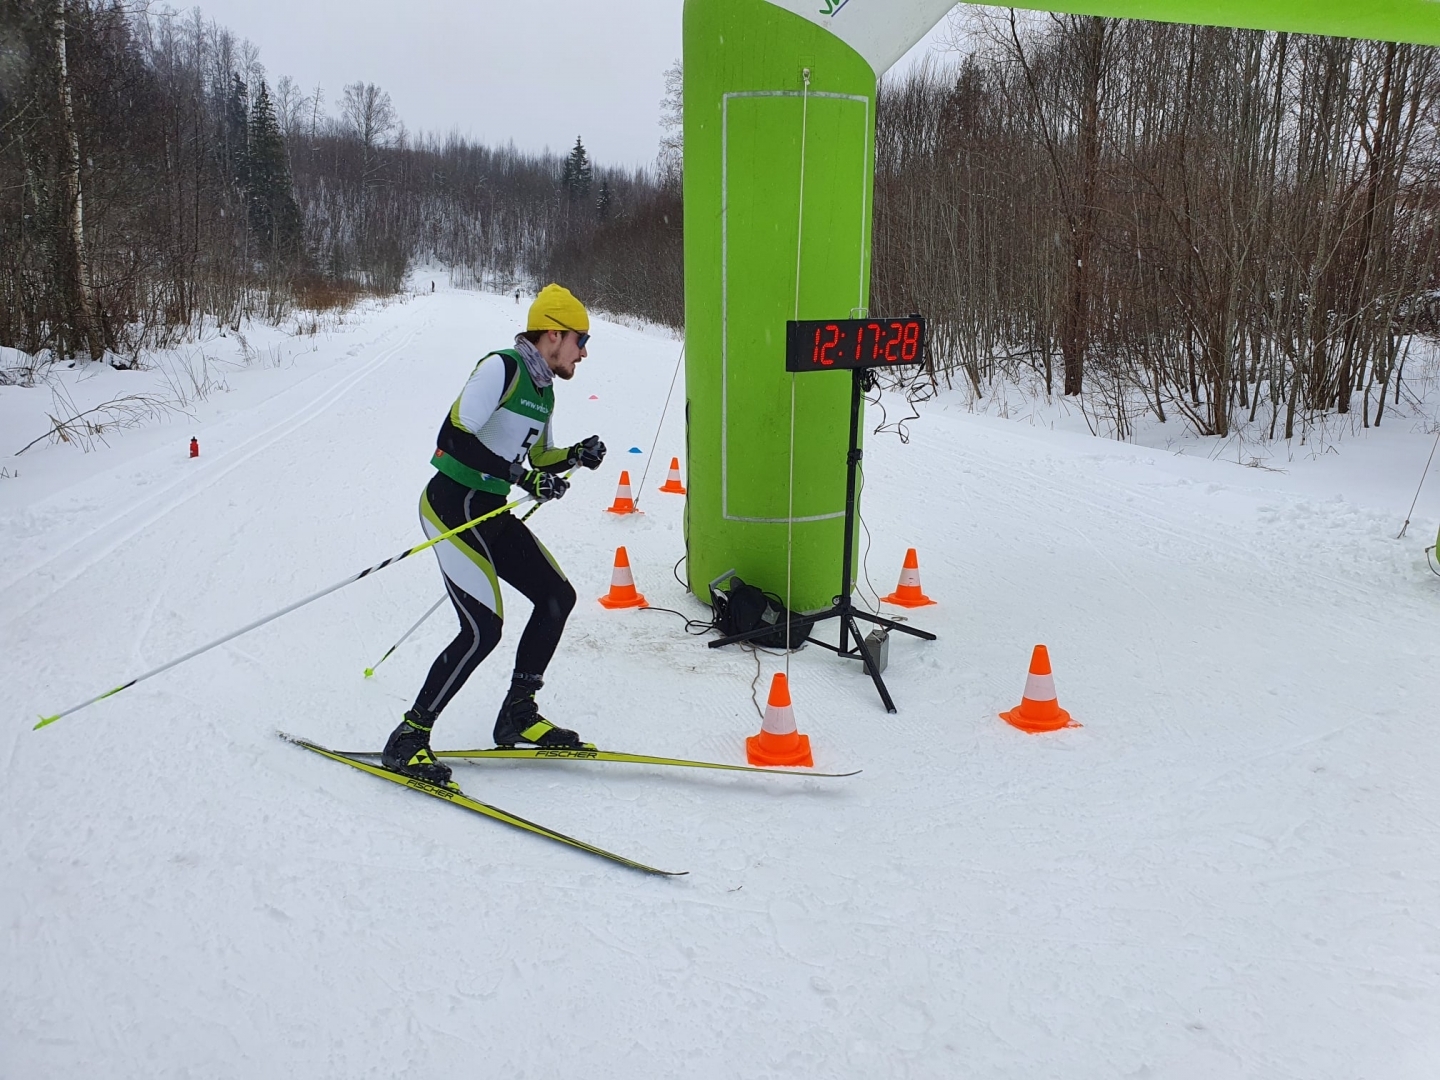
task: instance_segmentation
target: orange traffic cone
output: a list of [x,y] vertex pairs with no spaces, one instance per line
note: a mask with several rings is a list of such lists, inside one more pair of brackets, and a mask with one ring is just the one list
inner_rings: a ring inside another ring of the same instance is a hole
[[916,548],[909,548],[905,557],[898,585],[895,592],[882,598],[882,602],[911,608],[937,604],[924,594],[921,588]]
[[814,766],[808,736],[797,731],[785,673],[776,673],[773,678],[762,728],[758,735],[746,738],[747,758],[750,764],[764,766]]
[[1072,720],[1069,713],[1059,707],[1047,647],[1042,644],[1034,647],[1022,702],[1015,709],[998,715],[1014,727],[1029,733],[1047,732],[1070,726],[1082,726]]
[[664,492],[685,495],[687,492],[682,480],[677,457],[672,457],[667,481],[657,490]]
[[606,508],[607,512],[615,514],[631,514],[637,512],[632,496],[628,471],[622,471],[614,502],[611,507]]
[[648,606],[644,596],[637,593],[625,546],[617,547],[609,593],[599,599],[599,603],[610,609],[641,607]]

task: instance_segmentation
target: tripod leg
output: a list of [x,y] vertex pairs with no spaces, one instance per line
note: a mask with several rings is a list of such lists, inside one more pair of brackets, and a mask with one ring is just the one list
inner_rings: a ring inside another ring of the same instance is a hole
[[856,609],[853,613],[856,617],[886,628],[922,638],[926,640],[937,640],[936,635],[920,629],[860,610]]
[[888,713],[893,714],[898,711],[881,676],[879,669],[852,616],[847,615],[842,618],[842,627],[848,625],[855,638],[857,647],[867,672],[871,677]]

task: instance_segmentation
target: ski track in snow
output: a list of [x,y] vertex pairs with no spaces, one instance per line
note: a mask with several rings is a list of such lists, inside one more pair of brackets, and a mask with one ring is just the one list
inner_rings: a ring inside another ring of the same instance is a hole
[[[46,553],[39,560],[21,564],[0,586],[12,598],[22,581],[30,579],[31,589],[44,591],[32,600],[23,599],[6,615],[11,621],[23,618],[46,599],[149,526],[179,508],[198,491],[223,480],[231,472],[326,411],[375,370],[403,350],[415,336],[413,329],[398,343],[380,351],[355,371],[340,370],[341,379],[332,386],[325,383],[335,376],[335,368],[319,372],[275,399],[275,407],[290,409],[290,399],[299,398],[302,404],[273,422],[251,415],[246,418],[267,425],[243,438],[239,444],[201,458],[203,463],[188,474],[159,482],[163,485],[135,502],[117,498],[113,492],[105,502],[84,507],[100,512],[85,517],[105,516],[76,527],[69,523],[75,518],[75,498],[68,492],[55,501],[63,505],[37,508],[42,519],[63,520],[68,539],[55,548],[43,542]],[[123,478],[110,474],[96,480],[94,488],[125,486]],[[14,548],[22,552],[34,537],[21,534],[13,539]],[[148,484],[142,465],[131,483]],[[65,559],[83,547],[83,557]],[[52,572],[50,568],[64,560],[64,566]],[[309,385],[313,380],[322,384],[316,389]]]
[[[441,593],[432,558],[412,559],[36,734],[29,716],[74,702],[411,545],[435,428],[481,351],[507,344],[520,309],[506,298],[444,291],[376,314],[331,349],[354,355],[209,428],[199,463],[148,455],[62,488],[0,528],[22,558],[4,567],[0,670],[12,712],[0,755],[0,1077],[389,1077],[441,1070],[486,1076],[884,1077],[1429,1079],[1440,1056],[1440,751],[1439,589],[1384,515],[1230,466],[923,408],[910,443],[867,437],[868,577],[883,595],[912,544],[936,606],[902,614],[940,641],[893,637],[887,679],[901,711],[887,717],[861,668],[811,646],[791,658],[792,695],[821,769],[864,768],[844,781],[577,764],[459,763],[456,776],[473,797],[689,878],[654,880],[449,808],[284,744],[277,727],[338,747],[379,746],[455,626],[444,608],[367,681],[360,675]],[[547,712],[611,748],[736,762],[759,722],[749,695],[756,659],[685,636],[674,614],[600,609],[615,547],[623,542],[651,604],[702,614],[670,573],[683,550],[682,501],[653,491],[684,444],[682,401],[672,402],[637,518],[604,515],[622,467],[637,478],[675,365],[677,341],[602,323],[575,381],[557,387],[559,441],[600,432],[612,450],[604,467],[530,520],[581,595],[543,696]],[[507,637],[440,720],[436,743],[485,746],[527,604],[507,592]],[[1033,738],[995,717],[1018,701],[1032,644],[1050,645],[1061,701],[1084,727]],[[760,700],[783,659],[761,654]]]

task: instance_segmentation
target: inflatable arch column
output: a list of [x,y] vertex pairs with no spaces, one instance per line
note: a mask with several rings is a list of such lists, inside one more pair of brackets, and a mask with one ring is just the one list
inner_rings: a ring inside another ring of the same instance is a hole
[[686,522],[689,588],[708,603],[708,581],[730,569],[767,590],[784,592],[790,580],[789,606],[801,610],[827,606],[840,583],[851,379],[838,372],[791,377],[784,370],[785,321],[789,320],[867,315],[871,240],[876,81],[953,6],[944,0],[686,0],[684,12],[684,141],[688,502]]
[[[687,543],[689,588],[708,602],[707,583],[730,568],[769,591],[790,590],[788,605],[803,610],[827,606],[840,583],[850,380],[838,372],[788,376],[783,363],[785,321],[868,315],[876,79],[945,15],[952,0],[686,0],[684,11],[684,151],[688,470]],[[1033,0],[1021,7],[1086,14],[1440,44],[1440,3],[1435,0]]]

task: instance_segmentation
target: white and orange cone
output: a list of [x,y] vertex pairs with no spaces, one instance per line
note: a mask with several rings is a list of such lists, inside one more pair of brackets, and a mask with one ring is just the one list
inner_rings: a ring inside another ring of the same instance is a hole
[[668,478],[658,489],[662,492],[686,495],[687,491],[683,484],[677,457],[672,457]]
[[797,732],[787,679],[784,673],[776,673],[773,678],[761,731],[755,736],[746,738],[747,759],[751,765],[767,766],[814,766],[808,736]]
[[1069,714],[1059,706],[1047,648],[1042,644],[1034,647],[1022,701],[1015,709],[998,715],[1013,726],[1028,733],[1048,732],[1071,726],[1080,727]]
[[637,592],[625,546],[617,547],[609,593],[599,599],[599,603],[609,609],[616,609],[648,606],[645,597]]
[[932,605],[937,603],[923,593],[920,581],[917,552],[915,548],[909,548],[905,557],[897,588],[895,592],[882,598],[882,602],[910,608]]
[[622,471],[615,499],[612,505],[606,508],[606,512],[617,514],[632,514],[638,512],[633,500],[628,471]]

